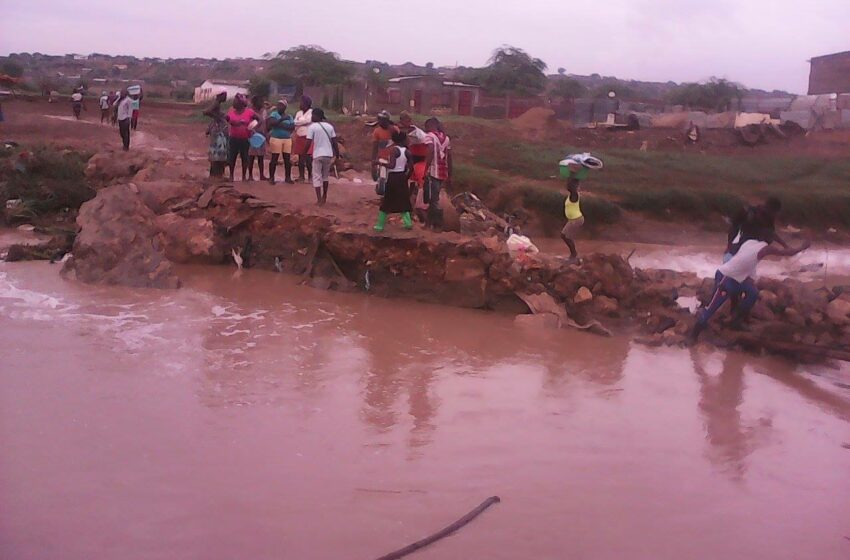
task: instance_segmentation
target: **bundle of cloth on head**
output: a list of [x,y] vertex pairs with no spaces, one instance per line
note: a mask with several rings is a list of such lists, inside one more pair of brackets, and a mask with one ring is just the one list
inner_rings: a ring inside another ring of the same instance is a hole
[[567,156],[559,162],[560,176],[565,179],[573,179],[582,180],[586,177],[589,170],[597,170],[603,168],[603,162],[598,158],[588,153],[575,153]]
[[599,169],[603,168],[603,164],[602,160],[586,152],[584,153],[578,153],[569,155],[559,162],[559,166],[566,166],[570,164],[577,164],[589,169]]

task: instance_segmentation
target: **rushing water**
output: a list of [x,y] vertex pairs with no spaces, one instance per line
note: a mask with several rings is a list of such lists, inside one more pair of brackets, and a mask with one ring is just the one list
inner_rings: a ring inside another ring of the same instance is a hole
[[604,339],[581,333],[518,330],[507,316],[312,290],[281,274],[206,268],[182,269],[187,286],[176,292],[86,286],[61,280],[54,265],[0,263],[0,557],[12,559],[372,559],[440,529],[494,493],[503,500],[462,531],[410,557],[422,559],[754,559],[825,559],[850,557],[850,398],[847,370],[791,366],[783,361],[708,350],[647,349],[620,337]]

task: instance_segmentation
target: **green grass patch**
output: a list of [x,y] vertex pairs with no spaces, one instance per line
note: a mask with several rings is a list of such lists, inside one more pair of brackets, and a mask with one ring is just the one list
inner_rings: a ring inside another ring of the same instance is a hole
[[22,205],[13,213],[21,218],[41,216],[68,209],[78,209],[81,204],[95,196],[95,191],[86,180],[83,170],[91,154],[58,150],[54,147],[36,146],[31,149],[20,149],[8,155],[9,160],[0,173],[0,200],[21,199]]

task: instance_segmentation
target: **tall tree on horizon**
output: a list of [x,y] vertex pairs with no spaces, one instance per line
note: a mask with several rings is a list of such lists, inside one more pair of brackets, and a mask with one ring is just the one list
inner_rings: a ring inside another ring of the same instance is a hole
[[511,94],[516,95],[537,95],[545,89],[547,81],[544,72],[548,65],[540,59],[532,57],[522,49],[508,45],[504,45],[495,50],[489,60],[489,65],[481,71],[481,85],[488,91],[497,95]]

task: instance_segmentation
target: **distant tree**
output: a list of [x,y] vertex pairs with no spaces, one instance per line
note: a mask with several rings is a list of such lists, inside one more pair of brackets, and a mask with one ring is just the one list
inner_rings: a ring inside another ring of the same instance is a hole
[[546,77],[544,72],[548,66],[541,59],[533,58],[523,50],[512,46],[506,45],[495,50],[489,61],[489,66],[483,69],[481,73],[481,84],[490,92],[496,94],[534,95],[544,91],[546,84]]
[[426,66],[427,69],[433,69],[434,67],[434,63],[432,62],[427,62],[425,66]]
[[745,88],[739,84],[723,79],[713,78],[704,83],[685,83],[671,91],[667,97],[668,102],[679,105],[684,105],[689,107],[714,111],[723,111],[731,109],[734,101],[739,101],[746,92]]
[[24,72],[24,68],[22,65],[12,61],[5,61],[0,68],[4,74],[14,78],[18,78],[22,76]]
[[280,51],[275,62],[269,72],[270,76],[289,77],[296,82],[299,87],[310,86],[343,84],[353,76],[353,66],[339,59],[339,55],[314,45],[302,45],[291,49]]
[[566,99],[572,99],[580,97],[586,93],[586,88],[578,80],[563,76],[556,80],[551,92],[551,96],[560,97]]
[[271,82],[263,76],[253,76],[249,83],[248,89],[251,96],[260,96],[264,98],[269,98],[271,91]]
[[566,73],[566,69],[562,67],[559,67],[557,70],[557,71],[559,75],[563,75]]
[[239,66],[235,63],[229,60],[225,60],[215,64],[212,68],[217,77],[224,77],[231,76],[239,71]]

